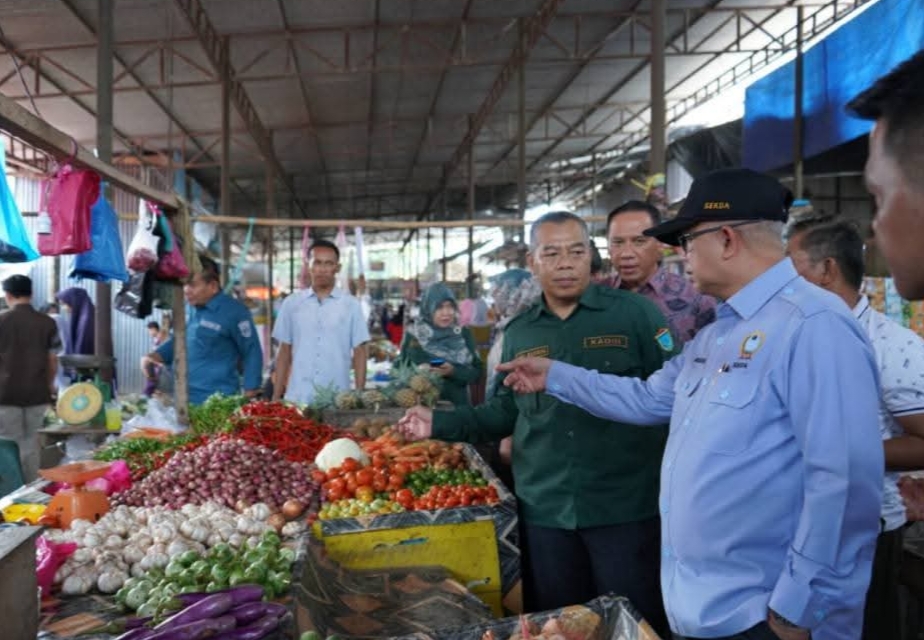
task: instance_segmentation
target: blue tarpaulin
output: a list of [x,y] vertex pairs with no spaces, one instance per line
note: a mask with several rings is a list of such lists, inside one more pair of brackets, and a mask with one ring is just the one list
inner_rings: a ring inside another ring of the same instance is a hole
[[[803,156],[808,158],[868,133],[871,123],[851,117],[844,109],[847,102],[870,85],[879,77],[924,47],[924,2],[920,0],[881,0],[804,53],[804,100],[803,104],[804,132]],[[795,65],[794,60],[752,85],[746,90],[742,159],[744,166],[761,171],[768,171],[790,164],[793,157],[793,134]]]

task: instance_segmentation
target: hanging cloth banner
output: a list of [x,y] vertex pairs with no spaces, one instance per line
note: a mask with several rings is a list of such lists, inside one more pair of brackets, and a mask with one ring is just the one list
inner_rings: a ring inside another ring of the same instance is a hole
[[365,271],[364,248],[363,231],[361,226],[354,227],[356,250],[356,260],[358,268],[358,276],[364,276]]
[[299,277],[299,283],[298,285],[300,289],[305,289],[311,287],[308,252],[310,244],[310,238],[309,227],[307,224],[304,228],[301,246],[301,252],[300,256],[302,264]]
[[226,283],[224,291],[227,294],[233,290],[234,286],[241,278],[243,270],[243,266],[246,261],[252,241],[253,232],[255,224],[255,218],[252,217],[248,219],[248,228],[244,243],[236,264],[233,271],[229,276],[229,281]]
[[[347,242],[344,225],[340,225],[335,241],[340,253],[341,264],[343,264],[347,249]],[[348,269],[341,269],[337,276],[337,286],[341,288],[344,291],[349,291],[349,276]]]

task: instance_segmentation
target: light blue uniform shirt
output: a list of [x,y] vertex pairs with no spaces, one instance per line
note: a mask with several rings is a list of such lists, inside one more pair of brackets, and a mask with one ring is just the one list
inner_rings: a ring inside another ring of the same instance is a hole
[[670,433],[661,468],[662,590],[672,630],[684,636],[707,638],[738,634],[765,619],[768,606],[800,626],[811,628],[813,640],[860,639],[864,603],[879,524],[884,462],[877,422],[879,403],[877,369],[867,339],[842,300],[798,278],[789,258],[773,266],[717,308],[717,320],[704,328],[679,354],[646,380],[605,375],[556,362],[548,373],[548,393],[606,419],[637,424],[660,424],[670,417]]
[[367,324],[359,302],[356,298],[337,287],[322,302],[311,288],[295,293],[285,299],[279,311],[272,336],[281,343],[292,345],[292,366],[285,396],[286,400],[302,403],[309,403],[313,400],[316,388],[334,384],[340,391],[349,389],[353,350],[370,339]]
[[[245,306],[224,293],[218,293],[202,307],[187,307],[187,322],[186,333],[189,399],[192,404],[202,404],[211,394],[219,392],[228,396],[241,393],[241,369],[243,373],[243,390],[256,390],[261,387],[263,362],[262,351],[251,314]],[[171,338],[155,350],[168,366],[172,365],[174,357],[174,344]]]

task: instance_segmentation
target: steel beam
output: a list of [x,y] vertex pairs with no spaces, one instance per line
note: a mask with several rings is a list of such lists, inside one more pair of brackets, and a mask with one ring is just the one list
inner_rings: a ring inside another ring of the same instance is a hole
[[[445,189],[449,181],[465,154],[470,151],[482,127],[519,67],[523,64],[547,27],[563,0],[545,0],[537,12],[529,19],[525,27],[525,36],[515,47],[505,65],[494,81],[487,95],[472,120],[468,132],[450,159],[445,165],[439,188],[432,194],[423,210],[418,216],[418,220],[422,219],[430,209],[439,192]],[[406,245],[411,236],[407,236]]]
[[804,9],[800,6],[797,13],[797,40],[794,73],[794,106],[793,129],[793,159],[794,181],[794,194],[796,198],[803,198],[803,144],[804,122],[803,114],[804,94],[804,64],[802,28],[804,17]]
[[[520,216],[525,218],[527,205],[526,170],[526,67],[525,62],[519,67],[518,80],[518,103],[517,126],[517,147],[518,151],[517,174],[518,196],[518,208]],[[525,31],[522,18],[518,22],[518,30],[521,41],[525,38]]]
[[[96,121],[97,135],[96,149],[99,160],[110,165],[112,161],[113,135],[113,41],[114,37],[113,0],[97,0],[99,27],[97,57],[97,117]],[[96,282],[95,300],[96,304],[94,354],[103,358],[111,358],[113,354],[112,329],[112,300],[111,285],[107,282]],[[114,372],[112,365],[100,369],[101,379],[111,384]],[[110,190],[106,185],[105,190]]]
[[665,76],[665,57],[664,53],[667,45],[665,33],[666,11],[666,0],[651,0],[651,34],[650,91],[651,111],[650,126],[651,146],[649,164],[649,175],[664,173],[666,169],[666,121]]
[[[228,48],[212,24],[200,0],[174,0],[189,23],[213,68],[220,74],[233,74]],[[274,170],[294,199],[297,195],[281,164],[272,151],[270,136],[262,123],[256,110],[241,83],[232,78],[229,84],[231,100],[250,133],[260,149],[265,161],[274,165]],[[308,213],[302,210],[304,216]]]

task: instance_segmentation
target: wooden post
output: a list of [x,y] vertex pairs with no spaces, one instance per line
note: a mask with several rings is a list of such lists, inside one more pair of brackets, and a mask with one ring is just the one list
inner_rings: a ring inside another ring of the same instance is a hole
[[[97,152],[99,160],[111,164],[113,143],[113,45],[114,32],[113,13],[113,0],[98,0],[97,97]],[[95,340],[94,351],[97,356],[107,361],[113,357],[112,327],[112,298],[111,285],[107,282],[96,282]],[[111,384],[114,376],[114,366],[105,366],[100,369],[100,375],[103,381]],[[103,193],[103,197],[109,197],[107,188]],[[135,363],[124,363],[133,367]]]
[[[177,420],[180,425],[189,425],[188,364],[187,341],[186,306],[182,285],[175,285],[172,309],[174,356],[174,369],[175,375],[174,392]],[[174,219],[174,227],[179,235],[187,239],[183,246],[183,256],[192,272],[199,272],[201,267],[196,257],[188,208],[181,204]]]

